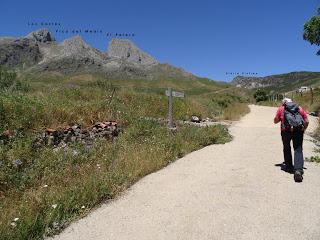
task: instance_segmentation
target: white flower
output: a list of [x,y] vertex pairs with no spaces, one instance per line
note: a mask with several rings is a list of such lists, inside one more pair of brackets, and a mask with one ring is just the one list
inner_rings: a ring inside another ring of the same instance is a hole
[[80,153],[78,151],[74,150],[73,149],[72,155],[74,156],[76,156]]
[[85,208],[84,204],[81,208],[81,209],[85,209]]
[[12,221],[16,222],[20,219],[18,218],[14,218],[14,220]]
[[57,206],[57,204],[53,204],[52,207],[54,210]]

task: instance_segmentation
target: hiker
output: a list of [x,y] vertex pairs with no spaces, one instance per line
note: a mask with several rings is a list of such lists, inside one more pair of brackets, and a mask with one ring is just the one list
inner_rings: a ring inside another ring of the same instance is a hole
[[[289,172],[294,172],[294,180],[297,182],[301,182],[303,179],[303,168],[304,164],[303,151],[302,144],[303,146],[303,138],[304,132],[307,128],[309,123],[308,119],[307,114],[302,107],[300,107],[289,98],[284,98],[282,102],[283,104],[278,109],[275,116],[274,121],[275,124],[281,122],[281,135],[283,144],[284,162],[285,166],[285,170]],[[291,139],[293,143],[294,153],[294,166],[292,163],[291,144],[290,146]]]

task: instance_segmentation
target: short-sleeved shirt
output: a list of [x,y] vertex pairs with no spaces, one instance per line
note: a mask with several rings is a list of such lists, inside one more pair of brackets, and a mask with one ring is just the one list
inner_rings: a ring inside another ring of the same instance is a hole
[[[275,117],[281,121],[281,126],[280,124],[281,131],[289,130],[284,127],[284,111],[285,109],[283,105],[279,107],[276,113],[276,116]],[[301,107],[299,107],[299,111],[302,117],[306,122],[307,119],[307,114],[303,108]]]

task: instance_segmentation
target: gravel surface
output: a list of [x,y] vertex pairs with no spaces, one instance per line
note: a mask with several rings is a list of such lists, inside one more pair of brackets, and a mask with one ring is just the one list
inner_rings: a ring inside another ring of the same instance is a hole
[[[297,239],[320,240],[320,164],[310,163],[305,163],[306,168],[303,183],[295,183],[292,175],[281,170],[276,164],[282,163],[283,159],[279,125],[273,125],[273,119],[276,108],[256,106],[250,106],[251,112],[230,128],[234,140],[228,144],[220,145],[212,145],[190,154],[182,158],[165,168],[142,179],[117,199],[98,208],[88,216],[72,224],[61,234],[53,238],[66,240],[91,239],[99,240],[114,239],[134,240],[151,239],[198,239],[246,239],[288,239],[292,240]],[[311,156],[314,146],[307,132],[305,138],[304,149],[305,156]],[[316,124],[315,118],[311,118],[311,125],[308,132],[315,128]]]

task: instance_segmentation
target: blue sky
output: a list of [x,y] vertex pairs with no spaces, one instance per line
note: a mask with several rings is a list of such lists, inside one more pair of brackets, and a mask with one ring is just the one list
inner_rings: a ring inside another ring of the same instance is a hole
[[[82,29],[102,30],[104,32],[94,34],[84,33],[80,35],[95,48],[105,51],[111,38],[107,33],[134,33],[135,37],[130,37],[139,47],[153,56],[160,61],[172,64],[200,76],[208,77],[215,80],[231,80],[234,76],[225,72],[234,73],[240,72],[256,73],[260,76],[293,71],[320,71],[320,57],[315,55],[317,48],[302,39],[303,24],[316,13],[316,9],[320,4],[319,0],[228,0],[200,0],[196,1],[164,0],[130,0],[104,1],[92,0],[88,1],[58,0],[34,0],[24,1],[0,0],[0,36],[22,36],[33,30],[41,28],[40,23],[53,22],[61,23],[61,27],[52,26],[48,27],[53,32],[57,29],[65,30]],[[55,38],[60,41],[74,34],[56,33]],[[31,26],[27,23],[38,23],[38,26]]]

